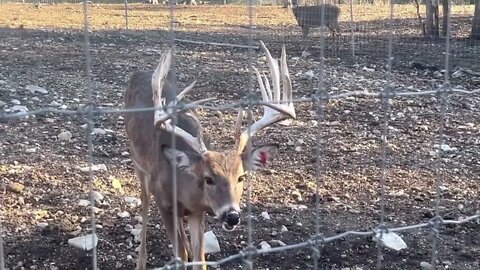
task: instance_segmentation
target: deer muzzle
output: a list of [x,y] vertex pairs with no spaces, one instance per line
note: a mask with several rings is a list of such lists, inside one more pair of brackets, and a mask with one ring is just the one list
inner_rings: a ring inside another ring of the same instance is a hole
[[222,214],[221,219],[223,221],[222,228],[227,231],[230,231],[234,230],[236,226],[240,223],[240,216],[239,212],[233,209],[230,209],[230,210]]

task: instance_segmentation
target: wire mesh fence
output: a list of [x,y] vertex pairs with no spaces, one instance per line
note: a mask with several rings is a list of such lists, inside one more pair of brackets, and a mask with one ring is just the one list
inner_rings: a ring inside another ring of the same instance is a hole
[[[237,108],[245,107],[251,125],[264,102],[257,93],[253,67],[264,67],[267,63],[259,49],[259,40],[265,41],[275,58],[280,55],[281,44],[285,44],[295,93],[292,101],[297,111],[297,120],[268,130],[260,140],[280,142],[284,151],[274,171],[254,174],[246,183],[245,201],[246,221],[241,236],[222,235],[229,253],[209,256],[207,265],[216,267],[258,269],[326,268],[360,265],[369,269],[403,269],[420,263],[417,259],[407,263],[402,255],[393,254],[378,241],[371,245],[365,238],[380,238],[390,232],[407,232],[407,244],[417,245],[424,267],[442,268],[447,265],[442,257],[452,251],[444,246],[478,231],[478,149],[478,102],[480,83],[475,69],[478,64],[478,44],[466,42],[465,21],[446,15],[449,39],[433,41],[421,38],[421,28],[416,21],[414,7],[391,5],[365,7],[359,4],[333,4],[340,8],[340,37],[335,37],[323,28],[314,28],[305,41],[290,8],[256,6],[232,7],[175,8],[172,1],[168,7],[136,4],[95,6],[84,3],[82,12],[68,6],[67,11],[56,10],[50,16],[81,16],[83,23],[70,19],[64,27],[83,28],[83,32],[31,30],[19,12],[10,23],[19,28],[4,29],[1,93],[3,111],[0,116],[2,139],[1,171],[7,181],[8,196],[2,198],[0,269],[31,266],[69,268],[79,265],[86,268],[134,268],[135,238],[119,233],[133,221],[115,221],[124,215],[122,209],[135,210],[120,199],[110,201],[98,197],[98,190],[103,189],[113,197],[123,198],[118,188],[107,188],[116,178],[133,172],[124,169],[133,166],[128,154],[121,153],[128,139],[108,129],[123,130],[123,113],[171,109],[172,118],[188,109],[197,109],[206,122],[203,129],[217,141],[211,143],[213,149],[224,149],[232,143],[227,126],[233,123]],[[155,68],[161,52],[172,47],[179,81],[186,84],[195,78],[199,81],[191,95],[193,100],[209,97],[218,97],[209,103],[156,108],[124,109],[121,101],[129,74],[140,68]],[[38,255],[35,248],[52,247],[66,238],[56,231],[60,220],[81,224],[80,228],[66,229],[69,233],[99,235],[99,244],[93,239],[91,252],[72,252],[68,246],[57,247],[56,253],[83,260],[72,264],[50,255]],[[150,265],[167,269],[200,264],[171,260],[171,250],[153,251],[149,248]],[[279,227],[284,221],[298,237],[285,238],[278,247],[259,246],[259,241],[278,238],[278,229],[265,232],[265,228]],[[66,178],[73,189],[89,195],[88,207],[75,206],[78,196],[62,195]],[[17,223],[20,216],[43,230],[39,234],[52,242],[31,241],[28,226]],[[455,267],[475,269],[479,262],[455,257]],[[166,248],[165,234],[149,228],[149,238],[164,238],[155,245]],[[99,162],[107,162],[118,174],[95,171]],[[50,167],[43,176],[31,171],[31,165]],[[15,193],[15,185],[21,181],[32,191]],[[55,22],[36,20],[33,24],[55,29]],[[262,212],[266,209],[279,220],[269,224]],[[474,244],[463,241],[464,248],[475,258]],[[139,187],[124,180],[123,185],[131,188],[130,194],[138,194]],[[37,194],[42,188],[35,178],[48,182],[48,188]],[[64,134],[68,129],[71,137],[64,141],[55,132]],[[69,215],[70,211],[84,217],[82,223]],[[303,249],[301,255],[278,255]],[[217,222],[208,220],[210,228],[219,229]],[[173,149],[181,139],[171,136]],[[129,251],[117,255],[117,245]],[[264,182],[281,181],[288,188],[279,188],[280,184]],[[319,24],[330,18],[323,12]],[[457,235],[442,234],[442,230],[454,231]],[[273,203],[262,208],[262,199]],[[23,211],[30,213],[30,219],[19,214]],[[36,209],[41,204],[49,214]],[[457,13],[471,15],[471,9]],[[16,83],[18,77],[25,78],[24,82]],[[179,239],[174,239],[172,245],[178,246]],[[172,194],[180,188],[175,183]],[[180,221],[174,218],[174,229]],[[357,250],[348,252],[352,244]],[[36,88],[40,84],[49,90]]]

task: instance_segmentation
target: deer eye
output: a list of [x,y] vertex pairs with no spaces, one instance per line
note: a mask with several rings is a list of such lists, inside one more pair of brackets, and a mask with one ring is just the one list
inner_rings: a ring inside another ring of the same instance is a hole
[[245,175],[243,175],[239,177],[237,181],[239,182],[237,183],[240,183],[244,181],[245,179]]
[[210,177],[204,177],[204,180],[207,185],[213,185],[215,184],[212,178]]

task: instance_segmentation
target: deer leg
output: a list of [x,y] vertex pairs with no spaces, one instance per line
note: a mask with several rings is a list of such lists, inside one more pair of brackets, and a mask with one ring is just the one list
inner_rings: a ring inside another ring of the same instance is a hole
[[193,255],[191,247],[189,243],[188,238],[185,232],[184,222],[183,218],[178,218],[178,230],[180,235],[180,239],[179,239],[183,244],[186,250],[188,259],[189,261],[193,260]]
[[[193,214],[189,216],[188,223],[190,233],[191,241],[191,246],[193,250],[194,262],[205,262],[204,241],[205,219],[204,212],[199,214]],[[194,266],[192,270],[206,270],[207,268],[205,264],[200,265],[202,266]]]
[[[174,226],[174,218],[176,218],[173,213],[171,207],[167,208],[161,206],[161,198],[156,195],[160,193],[158,191],[155,195],[155,199],[157,203],[166,231],[167,236],[173,247],[174,253],[176,247],[177,249],[179,258],[184,261],[188,261],[188,257],[186,249],[182,241],[182,237],[179,233]],[[177,234],[178,245],[179,246],[175,247],[175,233]]]
[[141,242],[140,243],[139,253],[137,263],[136,270],[142,270],[146,269],[147,257],[146,245],[147,227],[148,221],[149,199],[149,192],[148,187],[149,179],[148,175],[142,168],[135,164],[134,168],[137,176],[140,180],[141,186],[141,207],[142,227],[140,237]]
[[303,27],[302,28],[302,36],[304,44],[303,46],[303,50],[307,50],[309,47],[308,41],[309,27],[305,26]]

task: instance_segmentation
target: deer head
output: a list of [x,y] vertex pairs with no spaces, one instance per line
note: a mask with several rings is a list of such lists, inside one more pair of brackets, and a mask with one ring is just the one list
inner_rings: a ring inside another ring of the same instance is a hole
[[[162,150],[168,162],[175,164],[179,174],[187,174],[195,180],[198,187],[203,190],[205,203],[222,222],[224,230],[233,230],[240,221],[240,209],[239,205],[242,195],[245,176],[246,172],[266,168],[270,165],[275,151],[278,147],[274,145],[267,145],[256,147],[246,151],[246,146],[252,137],[259,131],[266,127],[283,120],[296,117],[292,101],[292,86],[286,62],[285,46],[282,50],[281,63],[280,68],[277,60],[272,57],[262,41],[261,46],[266,55],[271,75],[272,85],[265,75],[261,75],[258,70],[254,69],[259,83],[263,101],[264,113],[260,119],[242,131],[243,113],[240,107],[235,128],[235,145],[232,149],[220,152],[208,150],[202,138],[202,127],[199,120],[193,112],[184,112],[184,114],[192,119],[198,128],[195,136],[187,132],[178,126],[174,126],[169,112],[165,105],[165,99],[162,99],[162,88],[171,63],[171,50],[164,53],[158,66],[152,78],[152,84],[154,104],[158,109],[155,114],[154,125],[161,129],[175,134],[190,146],[193,152],[186,152],[164,146]],[[193,88],[193,83],[180,93],[169,105],[173,105]]]

